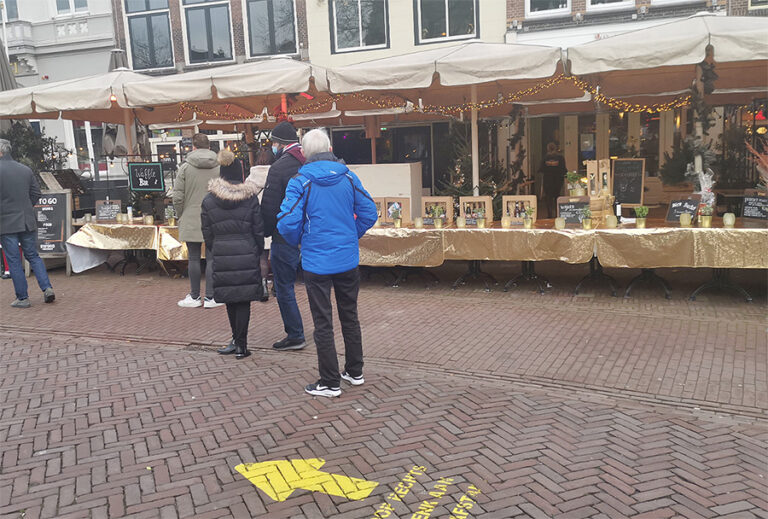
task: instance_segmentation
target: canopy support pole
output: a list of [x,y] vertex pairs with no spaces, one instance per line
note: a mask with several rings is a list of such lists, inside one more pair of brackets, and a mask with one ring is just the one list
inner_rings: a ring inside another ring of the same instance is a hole
[[134,116],[132,110],[128,109],[124,109],[124,127],[126,136],[127,158],[130,162],[133,158],[133,149],[134,147],[132,131],[133,131],[134,120]]
[[253,128],[252,124],[249,123],[245,125],[245,140],[247,145],[248,151],[249,162],[251,166],[256,165],[256,152],[254,149],[254,143]]
[[91,131],[91,126],[90,121],[85,121],[84,124],[86,140],[89,162],[92,168],[91,177],[93,180],[98,181],[99,177],[98,165],[95,159],[93,147],[93,143]]
[[479,196],[479,147],[478,124],[478,111],[476,106],[477,102],[477,89],[476,85],[471,85],[471,101],[472,105],[471,112],[471,144],[472,166],[472,180],[473,196]]

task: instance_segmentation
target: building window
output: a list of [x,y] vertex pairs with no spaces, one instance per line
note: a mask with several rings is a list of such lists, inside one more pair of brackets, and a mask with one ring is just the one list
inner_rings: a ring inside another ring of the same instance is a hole
[[87,0],[56,0],[57,10],[58,14],[66,14],[74,12],[78,12],[87,11],[88,7]]
[[598,11],[620,9],[634,9],[636,5],[634,0],[587,0],[587,11]]
[[530,18],[541,17],[569,15],[571,14],[571,0],[526,0],[526,17]]
[[442,40],[474,38],[478,36],[477,24],[478,14],[477,0],[416,0],[418,24],[418,38],[420,43]]
[[188,56],[190,63],[203,63],[217,61],[228,61],[233,59],[229,6],[229,1],[205,0],[183,0],[185,13]]
[[173,60],[169,17],[168,0],[126,0],[126,10],[130,41],[131,56],[133,68],[138,70],[169,67],[173,67]]
[[749,9],[768,9],[768,0],[749,0]]
[[[5,12],[8,21],[14,20],[18,19],[18,13],[17,0],[4,0]],[[0,0],[0,5],[3,5],[3,1]]]
[[247,10],[249,33],[249,47],[251,56],[282,54],[297,54],[296,35],[296,26],[294,0],[247,0]]
[[332,0],[330,5],[331,9],[333,41],[332,40],[334,52],[342,52],[365,49],[383,48],[387,46],[387,0]]

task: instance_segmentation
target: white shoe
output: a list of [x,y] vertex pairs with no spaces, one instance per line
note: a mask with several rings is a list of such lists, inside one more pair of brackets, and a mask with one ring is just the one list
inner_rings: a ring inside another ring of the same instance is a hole
[[348,382],[352,385],[356,386],[364,384],[364,378],[362,374],[358,377],[354,377],[350,375],[345,371],[340,374],[341,378]]
[[214,299],[210,298],[210,299],[206,297],[204,300],[204,308],[212,308],[219,307],[224,305],[224,303],[219,303],[214,300]]
[[179,307],[196,308],[202,306],[203,304],[200,297],[196,298],[192,298],[190,294],[187,294],[185,298],[177,303]]

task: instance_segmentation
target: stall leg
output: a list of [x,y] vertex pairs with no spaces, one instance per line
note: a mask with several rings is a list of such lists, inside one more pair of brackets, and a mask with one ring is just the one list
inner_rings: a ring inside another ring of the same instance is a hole
[[396,267],[397,276],[391,287],[398,288],[402,282],[406,281],[411,275],[415,274],[422,278],[422,280],[426,279],[427,281],[425,288],[430,288],[430,283],[439,284],[439,279],[430,271],[423,267]]
[[671,299],[671,290],[669,284],[662,278],[656,274],[654,269],[641,269],[641,273],[631,280],[625,292],[624,298],[629,298],[632,289],[636,283],[644,282],[647,283],[655,282],[661,285],[664,290],[666,299]]
[[362,280],[368,281],[375,275],[381,275],[385,280],[385,285],[394,286],[386,279],[387,275],[392,277],[392,283],[396,283],[398,278],[397,274],[396,274],[394,269],[389,267],[382,267],[360,266],[361,276]]
[[521,261],[521,273],[516,276],[505,284],[504,291],[507,292],[511,286],[517,287],[521,281],[534,281],[538,284],[539,293],[543,295],[546,288],[551,288],[552,286],[547,279],[540,276],[535,273],[535,263],[532,261]]
[[490,274],[481,270],[481,260],[470,260],[468,263],[468,270],[453,283],[451,288],[454,290],[460,285],[464,285],[468,279],[483,279],[486,293],[491,291],[489,281],[494,285],[498,285],[498,281]]
[[573,294],[578,295],[582,285],[586,281],[607,281],[610,287],[612,296],[617,298],[617,291],[618,293],[617,285],[614,278],[604,273],[602,266],[594,255],[589,264],[590,273],[578,282]]
[[743,288],[730,280],[730,269],[724,268],[715,268],[713,271],[713,276],[711,280],[698,287],[689,297],[690,301],[695,301],[696,296],[703,291],[711,289],[730,290],[736,292],[744,297],[746,302],[752,302],[752,298],[748,292]]
[[114,266],[115,271],[119,265],[122,265],[120,275],[124,276],[127,265],[130,263],[136,264],[138,269],[140,265],[135,250],[124,250],[124,258]]

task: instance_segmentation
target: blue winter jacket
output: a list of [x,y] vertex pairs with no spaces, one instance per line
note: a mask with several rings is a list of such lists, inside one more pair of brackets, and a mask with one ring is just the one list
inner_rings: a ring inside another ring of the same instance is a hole
[[325,275],[345,272],[359,266],[359,248],[358,241],[378,218],[375,203],[356,175],[330,153],[322,153],[314,156],[299,170],[299,174],[290,180],[277,219],[277,230],[292,245],[301,245],[303,269],[316,274]]

